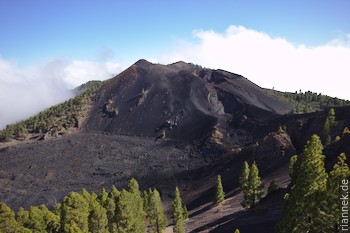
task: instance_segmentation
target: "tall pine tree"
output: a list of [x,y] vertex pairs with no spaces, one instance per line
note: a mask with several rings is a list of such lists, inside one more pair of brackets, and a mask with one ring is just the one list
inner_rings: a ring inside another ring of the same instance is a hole
[[183,211],[183,207],[179,189],[176,186],[174,199],[172,204],[173,212],[173,217],[174,223],[173,232],[176,233],[184,233],[185,231],[184,226]]
[[263,188],[261,179],[259,176],[259,172],[256,164],[255,161],[254,161],[250,168],[247,162],[244,162],[242,173],[241,173],[239,182],[243,193],[243,197],[242,206],[246,208],[251,208],[255,207],[257,201],[260,200],[263,193]]
[[23,227],[16,221],[14,211],[9,208],[5,203],[0,202],[0,233],[28,233],[32,232],[28,229]]
[[322,200],[327,183],[327,174],[325,170],[323,161],[325,156],[322,153],[323,147],[319,137],[317,135],[313,135],[305,147],[302,154],[298,156],[296,169],[292,172],[297,174],[295,184],[292,188],[291,193],[288,195],[283,208],[283,217],[277,228],[277,232],[283,232],[287,233],[294,232],[327,232],[324,228],[324,213],[321,209],[320,203]]
[[147,218],[149,223],[148,230],[148,232],[153,233],[162,233],[165,228],[168,222],[166,215],[164,213],[160,195],[157,189],[151,190],[153,189],[149,189],[149,191],[145,193],[144,198],[144,202],[145,210],[147,214]]
[[128,191],[122,190],[119,195],[117,199],[115,216],[117,228],[117,232],[124,233],[132,232],[137,233],[143,233],[145,230],[145,214],[143,208],[143,202],[142,198],[140,194],[139,185],[135,179],[131,179],[128,184]]
[[[340,232],[339,226],[341,225],[340,221],[339,216],[341,216],[341,207],[339,202],[339,198],[340,192],[339,188],[342,184],[342,181],[349,179],[350,175],[350,171],[349,167],[345,161],[346,157],[345,153],[341,153],[338,158],[338,162],[334,166],[332,171],[330,172],[327,184],[327,190],[324,194],[324,200],[320,204],[323,208],[324,212],[327,213],[324,220],[325,224],[327,232]],[[349,201],[348,204],[349,206]]]
[[244,194],[247,190],[248,186],[248,182],[250,169],[249,165],[247,161],[244,161],[242,171],[239,178],[239,184],[242,191]]
[[77,227],[83,232],[88,232],[88,223],[89,209],[89,205],[84,196],[79,194],[75,192],[71,192],[68,196],[64,198],[61,207],[61,225],[63,232],[68,232],[68,228],[69,229]]
[[225,194],[223,189],[221,177],[219,174],[217,178],[216,188],[216,192],[214,202],[215,204],[219,204],[223,202],[225,198]]

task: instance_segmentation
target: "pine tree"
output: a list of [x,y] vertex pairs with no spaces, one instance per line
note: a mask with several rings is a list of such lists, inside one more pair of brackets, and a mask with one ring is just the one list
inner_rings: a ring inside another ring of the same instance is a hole
[[54,233],[59,231],[60,227],[60,217],[49,210],[48,209],[45,205],[40,205],[42,206],[36,207],[31,206],[29,210],[25,211],[22,207],[17,214],[17,220],[19,224],[35,232],[45,232]]
[[339,188],[341,184],[342,180],[348,179],[350,176],[350,171],[349,167],[345,161],[346,157],[345,153],[341,153],[338,158],[338,162],[334,166],[332,171],[330,172],[327,184],[327,190],[324,194],[325,200],[320,204],[323,208],[324,212],[328,214],[324,220],[326,223],[325,225],[329,227],[328,230],[326,227],[327,232],[339,232],[339,228],[340,224],[339,220],[339,216],[341,216],[341,209],[339,205]]
[[[87,232],[88,230],[89,205],[85,198],[81,195],[80,194],[75,192],[71,192],[68,196],[64,198],[61,207],[61,226],[64,230],[66,233],[68,228],[69,229],[76,226],[83,232]],[[72,222],[76,223],[73,227]]]
[[250,202],[250,207],[255,207],[256,203],[256,201],[260,200],[263,193],[262,184],[261,178],[259,176],[259,172],[256,164],[255,161],[254,161],[250,169],[249,176],[248,190]]
[[327,174],[324,167],[324,155],[322,155],[323,147],[319,137],[317,135],[313,135],[305,147],[302,154],[298,156],[297,165],[298,163],[297,169],[292,173],[297,173],[296,182],[285,202],[283,209],[283,219],[278,223],[277,232],[324,232],[325,223],[322,219],[325,217],[323,212],[320,208],[320,203],[323,197],[327,182]]
[[105,207],[107,211],[108,224],[109,232],[112,233],[117,233],[118,231],[117,227],[116,210],[116,206],[119,200],[120,192],[113,184],[111,190],[108,194],[108,197],[106,201]]
[[335,112],[334,108],[330,108],[328,114],[328,121],[329,119],[330,128],[331,128],[335,127],[336,123],[336,119]]
[[106,202],[104,208],[105,208],[107,212],[108,224],[108,228],[110,233],[116,233],[117,231],[117,226],[115,217],[115,213],[116,207],[115,200],[113,198],[109,197],[106,200]]
[[124,189],[120,192],[119,198],[118,196],[118,201],[116,204],[115,216],[117,228],[117,232],[124,233],[133,232],[134,226],[136,221],[134,211],[135,213],[134,207],[132,194]]
[[28,233],[32,232],[28,229],[24,227],[20,226],[20,224],[16,221],[14,211],[13,211],[4,203],[0,202],[0,233]]
[[122,190],[117,198],[115,216],[118,232],[123,233],[131,232],[138,233],[143,233],[145,230],[145,214],[143,208],[143,202],[142,198],[140,194],[139,185],[135,179],[131,179],[128,184],[128,190],[130,191]]
[[330,123],[328,118],[327,118],[324,125],[323,132],[322,132],[324,137],[328,137],[326,136],[330,134],[330,132],[331,128]]
[[106,205],[106,202],[108,197],[108,193],[106,189],[104,187],[98,197],[98,200],[101,205],[104,206]]
[[141,193],[139,189],[139,185],[136,179],[132,178],[128,183],[128,187],[129,191],[132,195],[134,207],[135,220],[134,231],[132,231],[136,233],[138,232],[143,233],[145,229],[146,226],[145,225],[146,215],[144,211],[143,204],[143,200],[141,196]]
[[90,203],[89,210],[89,218],[88,216],[89,230],[90,232],[99,233],[108,233],[108,223],[107,212],[105,208],[96,200],[98,199],[93,198]]
[[[86,201],[89,205],[89,215],[88,219],[89,229],[90,232],[103,233],[107,233],[108,231],[108,226],[107,228],[108,223],[107,212],[105,208],[100,204],[101,194],[99,197],[96,193],[92,192],[91,194],[84,189],[83,188],[82,195]],[[108,195],[108,194],[106,190],[104,190],[105,192],[102,191],[103,196],[102,198],[105,202]]]
[[298,168],[298,157],[297,155],[293,155],[290,159],[289,168],[289,175],[291,179],[291,186],[293,187],[295,184],[298,173],[297,174]]
[[164,212],[159,192],[155,189],[154,190],[150,189],[149,188],[149,192],[145,192],[144,198],[145,202],[144,201],[145,210],[147,214],[147,218],[149,223],[148,232],[156,233],[160,233],[164,230],[166,226],[168,221],[164,213]]
[[[255,207],[257,201],[260,200],[263,193],[263,188],[261,179],[259,176],[259,172],[257,166],[255,162],[254,161],[249,170],[249,164],[245,162],[244,165],[240,178],[240,184],[243,194],[244,199],[241,204],[242,204],[242,206],[246,208],[250,208]],[[248,173],[248,177],[247,179],[247,175]]]
[[38,207],[43,211],[46,224],[46,231],[49,233],[58,233],[60,228],[60,215],[56,214],[48,209],[46,206],[42,205]]
[[221,177],[222,176],[218,175],[217,180],[216,188],[216,192],[214,202],[215,204],[219,204],[223,202],[225,198],[225,196],[222,184]]
[[240,232],[237,228],[234,233],[240,233]]
[[249,173],[250,171],[249,164],[246,162],[248,161],[244,161],[242,170],[241,174],[239,178],[239,183],[240,187],[244,194],[247,190],[248,186]]
[[330,135],[331,130],[336,126],[336,121],[335,112],[333,108],[330,108],[324,125],[323,132],[323,137],[325,140],[327,145],[329,144],[331,140]]
[[179,189],[176,186],[174,199],[172,204],[173,214],[174,225],[173,230],[174,233],[184,233],[185,231],[184,226],[183,211],[183,207]]

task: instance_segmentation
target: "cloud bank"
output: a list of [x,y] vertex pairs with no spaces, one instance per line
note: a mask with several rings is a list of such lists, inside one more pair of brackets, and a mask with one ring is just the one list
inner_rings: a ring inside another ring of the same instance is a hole
[[123,69],[119,64],[107,62],[77,61],[54,60],[38,66],[27,69],[19,68],[13,62],[0,58],[0,130],[8,124],[23,120],[34,115],[44,109],[73,97],[72,88],[91,80],[104,80],[112,77]]
[[326,44],[314,47],[310,47],[303,45],[296,45],[283,38],[274,38],[265,33],[246,28],[242,26],[231,26],[223,33],[219,33],[211,30],[207,31],[201,30],[194,31],[195,42],[181,41],[176,49],[168,54],[160,58],[160,62],[168,63],[183,60],[211,68],[224,69],[244,76],[262,87],[269,88],[274,88],[277,90],[294,92],[298,90],[320,92],[334,97],[350,99],[350,93],[346,84],[347,81],[350,77],[350,35],[344,35],[331,41]]

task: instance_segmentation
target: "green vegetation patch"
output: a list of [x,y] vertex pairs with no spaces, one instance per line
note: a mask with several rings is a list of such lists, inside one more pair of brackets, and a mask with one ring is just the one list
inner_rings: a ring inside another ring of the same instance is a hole
[[41,112],[39,114],[24,121],[9,125],[4,129],[0,131],[0,142],[4,142],[12,140],[12,139],[21,140],[28,138],[28,136],[40,138],[46,134],[50,134],[52,136],[56,136],[61,133],[64,132],[70,128],[79,127],[79,118],[83,117],[86,110],[91,103],[91,99],[94,94],[101,86],[103,82],[97,81],[91,81],[74,90],[79,94],[75,97]]
[[297,92],[293,93],[287,92],[272,91],[272,95],[281,101],[292,105],[292,113],[300,114],[303,113],[308,113],[322,110],[326,107],[335,106],[343,106],[350,105],[350,101],[328,96],[309,91],[305,92]]

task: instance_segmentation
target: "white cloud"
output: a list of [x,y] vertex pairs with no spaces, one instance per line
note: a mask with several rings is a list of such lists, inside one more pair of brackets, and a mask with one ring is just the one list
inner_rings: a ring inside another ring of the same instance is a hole
[[112,77],[121,71],[123,67],[118,64],[107,62],[76,61],[54,60],[30,69],[18,68],[14,62],[8,61],[0,57],[0,130],[8,124],[23,120],[35,114],[44,109],[69,99],[73,96],[71,89],[90,80],[104,80]]
[[270,88],[274,87],[278,90],[295,92],[296,90],[320,92],[332,96],[341,98],[350,99],[350,93],[346,84],[345,84],[350,77],[350,35],[344,35],[322,46],[312,47],[308,47],[304,45],[295,45],[283,38],[274,38],[263,32],[260,32],[240,26],[230,26],[225,33],[219,33],[211,30],[207,31],[200,30],[194,31],[193,35],[197,40],[197,42],[182,41],[174,51],[160,58],[160,62],[168,63],[182,60],[198,64],[211,68],[224,69],[236,73],[241,74],[262,87]]
[[106,62],[105,63],[86,61],[73,61],[62,70],[63,76],[63,80],[72,87],[75,87],[88,81],[93,80],[103,80],[114,77],[118,73],[123,70],[121,69],[124,67],[116,63]]

